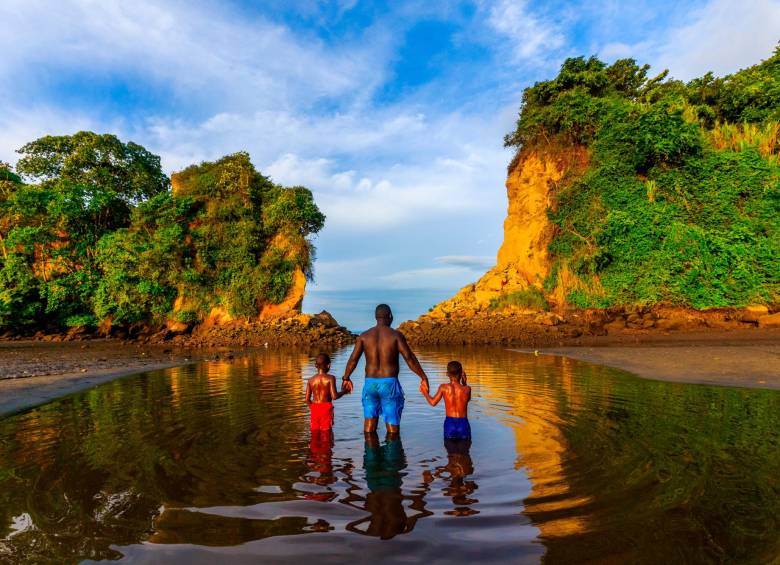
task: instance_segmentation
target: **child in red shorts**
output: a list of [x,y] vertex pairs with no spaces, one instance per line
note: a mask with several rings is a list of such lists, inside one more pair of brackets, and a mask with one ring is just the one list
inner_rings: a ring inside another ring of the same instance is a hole
[[336,380],[334,376],[329,374],[331,363],[330,357],[322,352],[316,359],[317,374],[308,380],[306,388],[306,401],[310,409],[311,431],[330,431],[333,425],[334,413],[332,401],[348,393],[346,390],[336,391]]

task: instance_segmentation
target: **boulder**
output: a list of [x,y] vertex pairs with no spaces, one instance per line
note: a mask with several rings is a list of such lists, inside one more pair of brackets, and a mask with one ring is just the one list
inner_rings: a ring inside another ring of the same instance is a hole
[[685,320],[678,318],[663,318],[665,319],[660,319],[655,322],[655,328],[662,330],[674,330],[682,328],[685,324]]
[[312,316],[310,323],[313,325],[317,325],[326,328],[337,328],[341,326],[334,317],[327,311],[323,310],[318,314]]
[[618,318],[611,322],[604,325],[603,329],[607,331],[609,334],[618,332],[626,328],[626,322],[622,318]]
[[760,317],[768,315],[769,311],[767,307],[763,305],[751,305],[745,307],[742,312],[741,321],[748,323],[758,323]]
[[777,313],[765,315],[758,318],[758,326],[762,328],[767,328],[780,327],[780,312]]

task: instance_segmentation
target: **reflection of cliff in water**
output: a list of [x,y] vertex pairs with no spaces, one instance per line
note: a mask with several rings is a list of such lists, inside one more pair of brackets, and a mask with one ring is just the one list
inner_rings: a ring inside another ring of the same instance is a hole
[[634,378],[611,370],[557,357],[493,354],[482,348],[459,353],[477,393],[495,408],[484,410],[513,426],[519,466],[524,466],[533,486],[523,511],[540,531],[550,562],[578,562],[611,557],[623,561],[656,562],[667,559],[701,562],[728,560],[766,562],[780,554],[777,517],[780,513],[780,396],[776,392],[664,383]]

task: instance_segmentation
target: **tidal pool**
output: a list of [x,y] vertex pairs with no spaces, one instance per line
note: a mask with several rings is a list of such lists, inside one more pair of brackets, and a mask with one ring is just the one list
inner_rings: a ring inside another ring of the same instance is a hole
[[[291,562],[296,563],[464,562],[767,563],[780,559],[780,396],[778,392],[656,382],[571,360],[483,348],[454,348],[418,352],[434,386],[441,382],[447,360],[461,359],[473,387],[471,444],[445,444],[442,439],[443,407],[430,408],[418,392],[418,379],[406,369],[400,376],[407,396],[400,441],[363,437],[359,394],[363,371],[356,374],[356,393],[337,401],[334,439],[310,440],[303,387],[314,366],[309,352],[262,351],[229,363],[213,362],[126,377],[0,421],[0,562],[73,562],[109,559],[161,563]],[[349,351],[334,355],[333,373],[340,376]]]

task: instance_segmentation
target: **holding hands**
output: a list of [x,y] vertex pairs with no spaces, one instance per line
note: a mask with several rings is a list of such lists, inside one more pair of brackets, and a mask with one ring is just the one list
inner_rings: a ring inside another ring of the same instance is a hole
[[341,389],[343,393],[348,394],[352,392],[353,388],[353,384],[350,378],[342,378],[342,389]]

